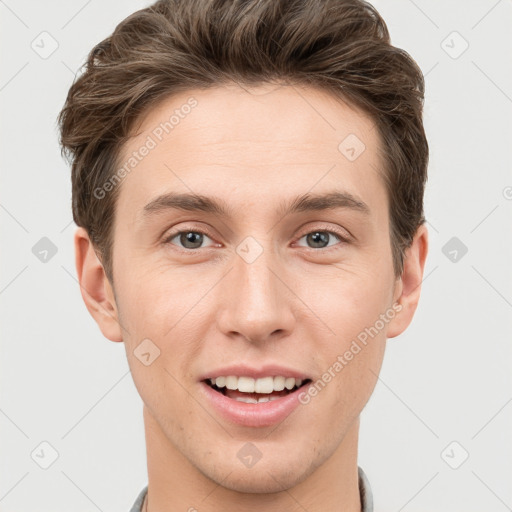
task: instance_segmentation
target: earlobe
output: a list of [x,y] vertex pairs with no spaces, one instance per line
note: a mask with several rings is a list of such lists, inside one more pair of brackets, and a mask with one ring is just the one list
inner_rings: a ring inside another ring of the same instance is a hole
[[408,327],[412,320],[419,301],[426,257],[428,252],[428,232],[425,224],[422,224],[417,230],[411,245],[406,251],[404,257],[404,266],[402,274],[396,283],[394,304],[399,304],[401,309],[388,325],[387,338],[392,338],[397,336],[403,332]]
[[122,333],[118,318],[118,313],[113,291],[110,283],[107,278],[101,262],[98,258],[86,230],[80,226],[76,231],[74,236],[75,254],[75,263],[82,297],[89,312],[95,320],[104,336],[108,339],[116,342],[123,341]]

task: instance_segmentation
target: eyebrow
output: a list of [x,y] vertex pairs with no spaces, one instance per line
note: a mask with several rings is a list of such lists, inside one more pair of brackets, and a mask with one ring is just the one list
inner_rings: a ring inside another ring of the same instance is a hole
[[[172,209],[193,212],[203,212],[217,215],[223,217],[234,217],[235,213],[232,208],[228,206],[224,200],[199,194],[179,193],[167,193],[157,197],[144,206],[142,216],[144,220],[154,214]],[[332,191],[327,193],[319,194],[306,193],[280,205],[276,213],[283,216],[294,213],[310,211],[320,211],[336,209],[347,209],[362,213],[367,217],[371,212],[367,204],[359,198],[345,191]]]

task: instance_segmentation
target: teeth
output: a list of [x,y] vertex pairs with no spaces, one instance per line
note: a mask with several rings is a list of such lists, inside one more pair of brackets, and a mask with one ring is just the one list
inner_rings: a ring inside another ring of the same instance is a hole
[[267,402],[279,399],[281,397],[262,397],[257,400],[253,398],[249,397],[236,397],[235,400],[238,401],[246,403],[260,403]]
[[232,390],[236,390],[238,387],[238,378],[235,376],[229,376],[225,377],[225,384],[227,388],[228,389]]
[[236,397],[235,400],[238,401],[246,403],[258,403],[258,400],[248,397]]
[[285,377],[276,376],[275,378],[274,376],[274,390],[276,391],[280,391],[284,390],[285,384]]
[[290,377],[285,380],[285,387],[289,390],[291,390],[295,385],[295,379]]
[[219,377],[209,379],[211,384],[214,384],[220,388],[226,387],[227,389],[241,391],[239,392],[270,394],[274,391],[281,391],[285,389],[290,390],[296,386],[299,387],[303,384],[303,379],[289,377],[277,376],[273,377],[271,376],[255,379],[244,376],[239,377],[235,376],[219,376]]
[[253,393],[255,390],[255,381],[253,378],[245,377],[239,377],[238,380],[238,390],[242,392]]
[[260,378],[255,381],[254,391],[257,393],[265,393],[269,394],[273,392],[274,388],[274,381],[273,377],[266,377],[264,378]]

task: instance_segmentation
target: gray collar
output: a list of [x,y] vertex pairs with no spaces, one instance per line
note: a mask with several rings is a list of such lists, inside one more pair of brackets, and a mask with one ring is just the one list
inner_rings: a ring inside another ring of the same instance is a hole
[[359,481],[359,486],[361,505],[361,512],[373,512],[373,497],[370,485],[367,477],[361,467],[358,467]]
[[[373,512],[373,498],[371,488],[368,480],[363,470],[358,466],[359,485],[361,505],[361,512]],[[148,488],[146,485],[139,494],[137,498],[130,511],[131,512],[141,512],[142,505]]]

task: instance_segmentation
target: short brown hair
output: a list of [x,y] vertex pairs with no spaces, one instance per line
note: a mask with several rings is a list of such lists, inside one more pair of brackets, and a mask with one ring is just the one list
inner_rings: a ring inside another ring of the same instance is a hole
[[391,45],[387,26],[373,6],[361,0],[161,0],[149,7],[135,12],[120,23],[111,35],[94,47],[89,54],[84,71],[71,86],[58,120],[61,133],[61,151],[72,164],[72,208],[74,223],[86,229],[101,260],[108,278],[113,283],[112,254],[112,230],[119,187],[115,187],[106,197],[98,198],[94,192],[114,175],[123,143],[131,136],[135,123],[143,113],[170,95],[192,89],[213,87],[232,82],[251,86],[266,83],[300,84],[318,87],[363,110],[376,123],[383,147],[384,178],[389,199],[390,235],[395,276],[399,277],[403,270],[404,251],[411,243],[417,229],[425,220],[423,212],[423,194],[427,178],[428,146],[423,126],[424,79],[421,70],[407,52]]

